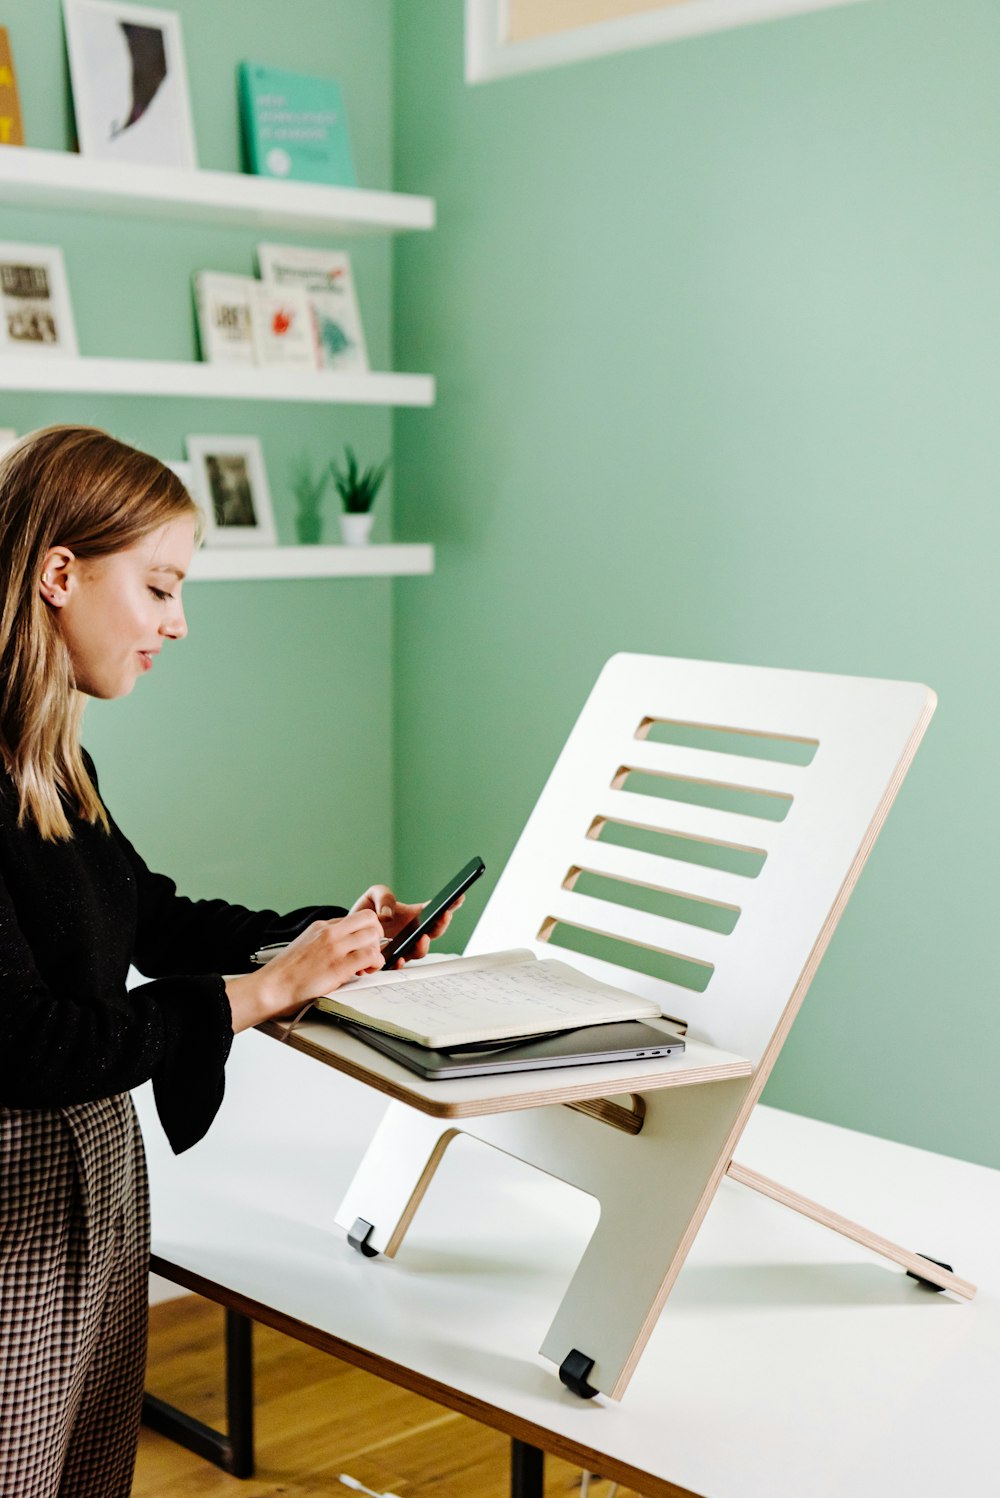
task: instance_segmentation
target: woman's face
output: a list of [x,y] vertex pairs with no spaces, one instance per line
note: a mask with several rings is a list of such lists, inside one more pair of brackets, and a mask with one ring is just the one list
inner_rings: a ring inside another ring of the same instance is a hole
[[182,639],[187,632],[180,591],[194,551],[195,518],[182,515],[144,536],[130,548],[91,560],[78,559],[65,548],[55,547],[47,556],[41,583],[42,596],[53,606],[58,626],[69,651],[77,689],[95,698],[110,699],[129,694],[139,676],[152,669],[154,659],[167,639]]

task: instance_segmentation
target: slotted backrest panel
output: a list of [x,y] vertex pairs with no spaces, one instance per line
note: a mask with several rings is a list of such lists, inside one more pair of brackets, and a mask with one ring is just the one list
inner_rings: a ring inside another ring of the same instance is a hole
[[936,705],[933,691],[919,684],[624,654],[611,658],[593,689],[468,945],[469,954],[525,945],[541,956],[560,957],[606,981],[655,998],[663,1014],[687,1021],[691,1033],[758,1062],[799,1001]]

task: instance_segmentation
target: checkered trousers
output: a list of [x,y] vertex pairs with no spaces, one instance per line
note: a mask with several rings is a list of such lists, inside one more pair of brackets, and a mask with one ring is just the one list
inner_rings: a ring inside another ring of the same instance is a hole
[[149,1213],[142,1141],[130,1096],[123,1095],[58,1110],[0,1109],[0,1498],[125,1498],[130,1492],[139,1427],[146,1349],[149,1237]]

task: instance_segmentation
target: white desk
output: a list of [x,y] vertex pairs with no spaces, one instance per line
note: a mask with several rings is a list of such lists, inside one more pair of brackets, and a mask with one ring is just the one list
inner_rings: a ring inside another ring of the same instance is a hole
[[1000,1173],[767,1109],[758,1109],[741,1144],[739,1160],[922,1252],[946,1261],[981,1287],[971,1305],[929,1291],[855,1245],[727,1180],[722,1187],[622,1402],[580,1401],[561,1387],[549,1363],[533,1354],[592,1227],[592,1205],[574,1191],[469,1140],[459,1140],[448,1152],[396,1261],[362,1259],[333,1224],[334,1211],[385,1104],[370,1088],[252,1032],[238,1038],[229,1068],[227,1102],[206,1141],[176,1160],[162,1138],[146,1088],[137,1097],[147,1136],[153,1196],[154,1251],[177,1280],[358,1364],[510,1434],[654,1495],[725,1498],[880,1498],[902,1492],[909,1498],[995,1498],[1000,1451],[996,1406],[1000,1374]]

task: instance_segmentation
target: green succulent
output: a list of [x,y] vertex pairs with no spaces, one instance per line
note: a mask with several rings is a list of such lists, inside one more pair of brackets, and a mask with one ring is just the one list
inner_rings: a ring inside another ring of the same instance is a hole
[[350,514],[365,514],[371,510],[392,459],[386,458],[380,465],[372,465],[361,472],[355,454],[350,446],[345,446],[346,467],[341,469],[336,460],[331,460],[330,469],[345,511]]
[[321,504],[323,495],[330,476],[326,469],[321,470],[318,479],[313,477],[311,464],[307,455],[302,453],[296,462],[293,479],[293,490],[298,502],[298,513],[303,518],[318,518],[321,512]]

